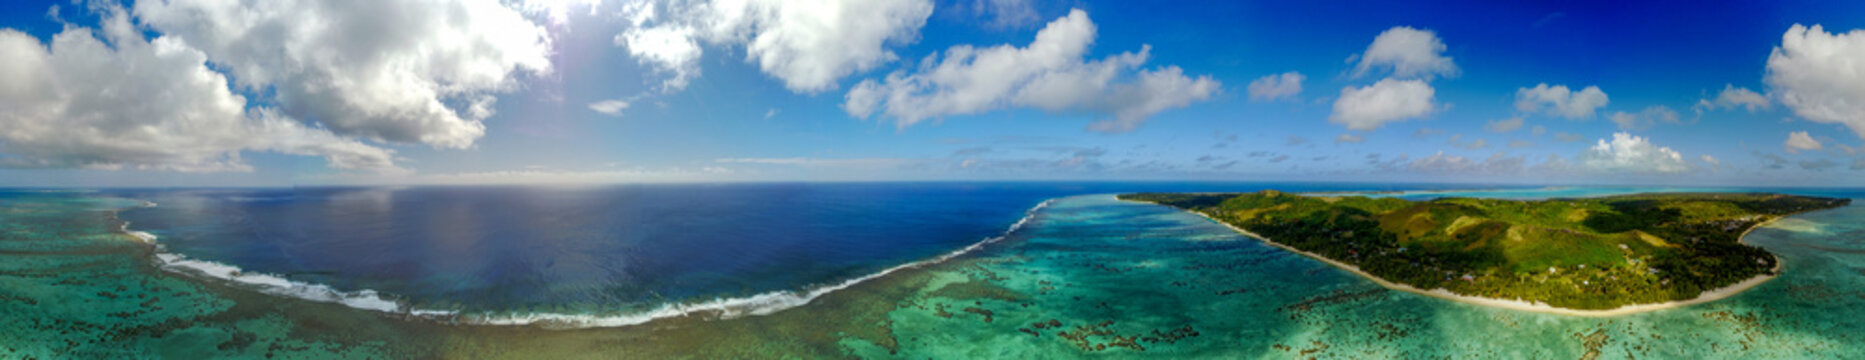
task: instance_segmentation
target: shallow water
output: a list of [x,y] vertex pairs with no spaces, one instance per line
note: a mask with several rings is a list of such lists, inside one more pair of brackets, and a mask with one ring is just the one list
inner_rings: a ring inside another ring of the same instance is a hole
[[[1118,335],[1139,337],[1144,351],[1125,347],[1094,352],[1114,357],[1182,356],[1283,358],[1302,355],[1338,358],[1394,357],[1613,358],[1847,358],[1865,355],[1865,343],[1858,338],[1865,322],[1852,314],[1865,313],[1865,233],[1865,209],[1857,206],[1797,216],[1788,226],[1757,229],[1746,239],[1781,255],[1788,267],[1780,278],[1728,299],[1692,306],[1617,317],[1591,318],[1522,312],[1464,304],[1387,289],[1333,267],[1244,238],[1209,220],[1159,206],[1119,202],[1106,195],[1059,200],[1034,224],[1025,243],[1006,248],[980,260],[977,271],[995,274],[997,284],[1029,298],[1021,301],[982,302],[995,313],[992,324],[963,324],[913,309],[895,312],[896,332],[947,334],[901,345],[905,357],[966,355],[1029,356],[1101,349]],[[1068,330],[1110,321],[1110,335],[1090,336],[1086,342],[1065,341],[1053,329],[1034,335],[1015,331],[1055,318]],[[1200,336],[1171,341],[1146,342],[1145,336],[1189,326]],[[952,317],[979,320],[979,315],[961,314]],[[947,309],[965,305],[963,300],[948,304]]]
[[1056,357],[1335,358],[1857,358],[1865,355],[1865,320],[1853,315],[1865,312],[1865,208],[1858,206],[1798,215],[1753,232],[1744,240],[1780,255],[1786,267],[1781,277],[1731,298],[1698,305],[1609,318],[1583,318],[1488,308],[1388,290],[1341,270],[1261,244],[1203,218],[1161,206],[1118,201],[1109,194],[1065,197],[1036,213],[1021,230],[977,252],[947,262],[904,270],[770,315],[721,320],[674,318],[631,327],[570,330],[452,325],[258,293],[212,281],[174,275],[149,266],[154,249],[118,232],[109,210],[137,203],[90,194],[10,194],[0,201],[0,357],[159,358],[318,358],[446,358],[685,357],[1052,358]]
[[[240,358],[386,358],[386,342],[396,341],[395,332],[383,332],[373,341],[314,335],[304,322],[292,322],[284,313],[293,301],[228,289],[168,274],[151,265],[152,247],[119,231],[121,223],[112,216],[114,209],[136,206],[141,202],[82,193],[0,192],[0,358],[76,359],[205,358],[225,355]],[[328,318],[334,322],[346,317],[339,314]]]

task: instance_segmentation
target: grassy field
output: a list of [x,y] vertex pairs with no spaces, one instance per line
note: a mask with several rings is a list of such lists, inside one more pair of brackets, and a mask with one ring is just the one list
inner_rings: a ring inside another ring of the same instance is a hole
[[1382,278],[1426,289],[1443,288],[1460,294],[1544,302],[1555,306],[1582,309],[1599,309],[1693,298],[1705,290],[1726,286],[1771,271],[1777,259],[1762,249],[1740,243],[1739,236],[1748,229],[1780,216],[1847,205],[1850,200],[1757,193],[1685,193],[1645,194],[1579,199],[1519,200],[1448,198],[1419,202],[1390,198],[1307,196],[1265,191],[1245,194],[1126,194],[1121,199],[1155,203],[1195,211],[1265,236],[1277,242],[1351,264]]

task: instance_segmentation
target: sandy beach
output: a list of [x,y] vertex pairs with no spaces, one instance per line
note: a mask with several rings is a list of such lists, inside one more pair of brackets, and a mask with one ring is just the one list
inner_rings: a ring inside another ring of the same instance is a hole
[[[1737,294],[1773,279],[1782,269],[1782,261],[1776,255],[1776,264],[1770,273],[1761,275],[1721,288],[1705,291],[1695,298],[1687,300],[1658,303],[1630,305],[1606,310],[1585,310],[1554,307],[1544,303],[1507,299],[1500,299],[1456,294],[1442,288],[1426,290],[1403,284],[1391,282],[1365,272],[1355,266],[1278,243],[1266,237],[1218,220],[1200,212],[1188,211],[1215,223],[1225,226],[1239,233],[1259,240],[1266,244],[1309,257],[1346,270],[1372,281],[1386,288],[1470,304],[1525,311],[1574,316],[1601,317],[1631,314],[1680,307],[1722,299]],[[1776,217],[1752,227],[1740,237],[1745,238],[1750,230],[1766,226],[1781,217]]]

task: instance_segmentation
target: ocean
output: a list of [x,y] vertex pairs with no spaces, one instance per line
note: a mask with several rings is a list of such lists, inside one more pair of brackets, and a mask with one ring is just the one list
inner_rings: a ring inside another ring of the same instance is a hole
[[1317,358],[1466,357],[1495,358],[1844,358],[1865,355],[1865,322],[1847,314],[1865,312],[1865,207],[1855,206],[1794,216],[1752,233],[1744,240],[1777,253],[1785,265],[1783,276],[1731,298],[1692,306],[1607,318],[1572,317],[1475,306],[1390,290],[1328,265],[1261,244],[1198,216],[1163,207],[1115,200],[1111,194],[1140,191],[1201,192],[1356,192],[1413,199],[1453,196],[1524,198],[1591,196],[1654,191],[1762,191],[1865,199],[1860,189],[1717,189],[1250,183],[1027,183],[680,184],[573,187],[450,187],[229,189],[120,189],[72,192],[0,191],[0,336],[0,357],[142,358],[425,358],[696,357],[1027,358],[1064,357]]
[[672,184],[564,187],[510,186],[444,187],[127,190],[108,194],[148,202],[118,214],[133,230],[152,235],[165,251],[164,261],[194,275],[224,278],[283,295],[338,301],[365,309],[465,317],[474,322],[507,324],[545,321],[623,325],[705,309],[761,314],[807,302],[808,292],[829,288],[903,264],[947,254],[1002,235],[1044,200],[1068,195],[1128,191],[1249,191],[1272,187],[1308,191],[1348,190],[1362,187],[1319,184],[1079,183],[791,183],[783,184]]

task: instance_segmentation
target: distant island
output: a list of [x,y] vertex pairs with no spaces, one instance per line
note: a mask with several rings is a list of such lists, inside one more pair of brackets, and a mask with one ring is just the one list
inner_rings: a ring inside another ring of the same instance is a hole
[[1255,193],[1201,194],[1145,193],[1118,195],[1118,199],[1162,204],[1200,214],[1260,240],[1359,273],[1387,287],[1485,305],[1577,315],[1607,315],[1643,311],[1722,298],[1763,282],[1779,272],[1779,259],[1762,249],[1739,242],[1748,231],[1788,215],[1849,205],[1849,199],[1753,193],[1667,193],[1534,201],[1468,198],[1445,198],[1419,202],[1393,198],[1295,195],[1272,190]]

